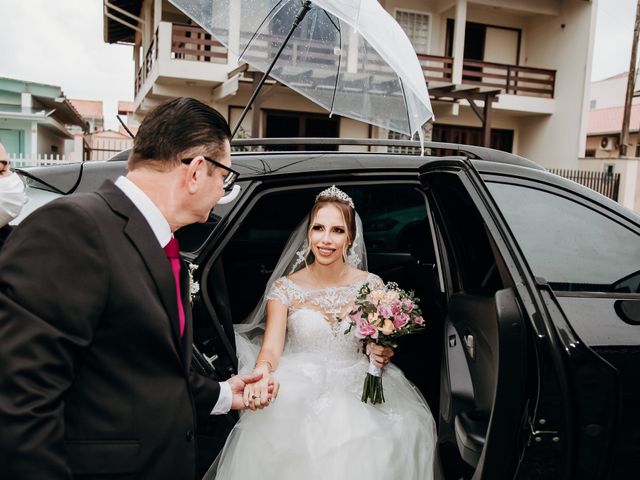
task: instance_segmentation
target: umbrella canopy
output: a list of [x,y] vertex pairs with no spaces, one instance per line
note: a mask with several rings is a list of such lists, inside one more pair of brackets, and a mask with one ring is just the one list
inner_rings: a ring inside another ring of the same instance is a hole
[[422,125],[433,115],[423,73],[414,49],[405,33],[392,16],[381,7],[377,0],[316,0],[310,3],[310,8],[284,47],[282,46],[304,3],[300,0],[170,0],[180,9],[241,59],[259,70],[266,72],[271,68],[270,76],[331,112],[408,135],[419,134],[422,139]]

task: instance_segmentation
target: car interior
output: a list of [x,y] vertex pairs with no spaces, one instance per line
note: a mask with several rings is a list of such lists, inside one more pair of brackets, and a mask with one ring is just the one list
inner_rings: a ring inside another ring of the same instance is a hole
[[[500,421],[520,425],[520,419],[513,420],[515,409],[510,408],[503,417],[492,415],[494,405],[512,395],[521,383],[508,376],[522,373],[518,368],[511,369],[500,379],[499,355],[513,355],[515,364],[526,354],[504,350],[503,338],[514,332],[503,333],[502,323],[519,321],[521,316],[512,288],[513,284],[481,217],[456,175],[435,173],[426,177],[431,187],[426,191],[419,182],[346,182],[338,186],[351,196],[362,219],[369,271],[379,275],[385,282],[395,281],[405,290],[413,290],[418,298],[427,327],[423,332],[401,338],[393,361],[418,388],[427,401],[438,425],[438,478],[471,478],[479,463],[490,427]],[[226,377],[237,369],[234,356],[219,353],[234,350],[233,323],[239,323],[249,315],[261,299],[266,285],[290,234],[310,210],[320,185],[300,186],[288,189],[265,188],[254,197],[221,241],[221,248],[202,268],[203,299],[194,305],[195,345],[221,376]],[[220,422],[230,429],[234,422],[234,415],[202,419],[200,448],[202,452],[201,464],[206,468],[224,442]],[[498,386],[513,381],[512,388]],[[516,335],[524,335],[523,328]]]

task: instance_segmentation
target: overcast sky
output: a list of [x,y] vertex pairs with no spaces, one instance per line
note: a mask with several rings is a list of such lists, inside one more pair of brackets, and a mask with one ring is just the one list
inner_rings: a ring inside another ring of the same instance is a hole
[[[104,44],[103,37],[102,0],[0,0],[0,76],[32,81],[60,86],[68,98],[104,100],[105,124],[106,128],[117,128],[116,111],[117,100],[133,100],[133,71],[132,48],[127,46]],[[598,0],[598,11],[592,75],[592,80],[598,80],[624,71],[628,68],[634,21],[636,0]]]

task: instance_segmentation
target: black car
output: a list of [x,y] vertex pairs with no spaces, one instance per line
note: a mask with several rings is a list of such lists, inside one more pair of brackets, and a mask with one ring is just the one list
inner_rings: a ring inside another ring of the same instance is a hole
[[[352,197],[363,222],[370,271],[420,296],[428,328],[422,334],[407,336],[393,359],[426,398],[438,421],[437,476],[447,479],[560,478],[636,478],[640,469],[640,240],[640,218],[602,195],[555,175],[521,157],[485,148],[447,144],[427,144],[429,155],[330,151],[336,144],[357,142],[290,139],[286,141],[241,141],[244,147],[267,143],[267,151],[233,153],[233,167],[240,172],[240,193],[233,202],[217,206],[207,223],[185,227],[177,233],[186,257],[199,266],[194,275],[201,288],[194,302],[195,368],[218,378],[226,378],[236,370],[233,325],[248,316],[259,299],[290,233],[308,211],[317,192],[334,183]],[[115,178],[126,171],[126,152],[113,161],[31,169],[26,172],[34,208],[41,197],[96,189],[105,178]],[[208,465],[224,440],[219,432],[234,425],[234,415],[201,420],[202,466]],[[290,147],[292,142],[305,143],[306,151],[278,151],[278,145]],[[363,145],[377,148],[381,142],[363,141]]]

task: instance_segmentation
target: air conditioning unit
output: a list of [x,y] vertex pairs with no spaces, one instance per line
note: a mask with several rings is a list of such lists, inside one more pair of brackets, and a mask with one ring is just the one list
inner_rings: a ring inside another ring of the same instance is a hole
[[600,148],[603,150],[610,151],[618,148],[617,142],[617,138],[613,136],[603,136],[601,139],[600,144]]

